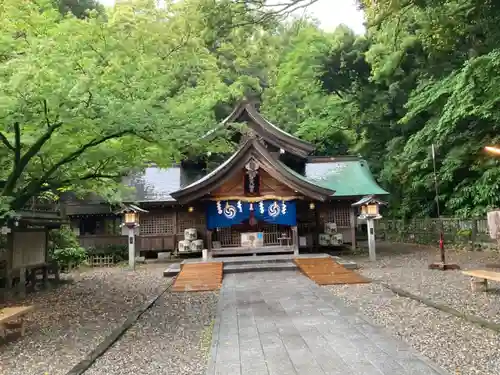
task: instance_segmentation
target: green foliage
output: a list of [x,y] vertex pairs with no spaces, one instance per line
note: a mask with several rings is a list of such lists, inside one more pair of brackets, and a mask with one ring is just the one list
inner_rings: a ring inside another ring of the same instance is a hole
[[5,181],[1,188],[1,214],[21,208],[30,199],[47,191],[56,192],[70,190],[80,193],[99,191],[100,195],[109,199],[119,199],[120,178],[132,168],[141,167],[152,161],[161,166],[169,166],[188,150],[199,146],[199,139],[215,122],[213,109],[216,104],[226,99],[229,91],[220,79],[216,57],[208,52],[200,35],[192,34],[192,25],[197,16],[186,13],[181,5],[166,10],[146,1],[129,1],[110,10],[107,19],[90,14],[88,18],[80,19],[70,15],[62,17],[51,1],[23,2],[4,0],[0,9],[0,83],[0,118],[1,163],[0,179]]
[[35,196],[55,200],[61,192],[70,190],[80,194],[97,191],[108,200],[122,199],[121,176],[151,162],[167,167],[187,155],[201,155],[207,152],[225,152],[233,147],[227,136],[206,144],[201,137],[229,112],[235,102],[245,96],[261,98],[261,110],[276,124],[316,145],[318,155],[361,154],[369,162],[379,181],[391,194],[389,215],[408,217],[437,215],[430,144],[435,144],[441,214],[456,216],[479,215],[500,204],[500,163],[481,149],[486,145],[499,143],[500,117],[500,6],[497,1],[457,0],[359,1],[370,25],[365,35],[356,35],[344,26],[327,33],[310,20],[284,20],[280,16],[309,2],[304,0],[284,0],[280,10],[262,1],[200,0],[168,1],[162,9],[149,0],[127,0],[106,11],[94,0],[40,0],[28,2],[4,0],[0,8],[0,160],[0,219],[11,215]]
[[63,226],[59,229],[49,231],[49,249],[51,250],[69,248],[75,248],[79,247],[79,242],[77,237],[75,233],[67,226]]
[[120,262],[128,259],[128,245],[110,245],[112,244],[104,246],[96,247],[92,247],[87,249],[88,255],[114,255],[115,262]]
[[52,259],[57,262],[59,266],[63,266],[65,267],[69,265],[78,266],[85,262],[87,255],[87,251],[80,247],[69,247],[67,248],[58,248],[54,250],[52,255]]
[[471,238],[472,234],[472,230],[470,229],[462,229],[457,232],[457,236],[462,238],[467,239]]
[[92,11],[96,11],[100,14],[106,13],[102,4],[95,0],[58,0],[56,4],[61,14],[65,15],[69,12],[78,18],[87,18]]

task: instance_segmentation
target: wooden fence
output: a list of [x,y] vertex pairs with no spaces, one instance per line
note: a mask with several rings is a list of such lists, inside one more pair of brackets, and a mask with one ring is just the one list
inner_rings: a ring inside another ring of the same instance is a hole
[[425,218],[421,219],[404,220],[382,219],[376,221],[376,231],[377,237],[381,237],[387,241],[433,245],[437,245],[439,241],[439,234],[441,230],[443,231],[445,243],[450,244],[470,245],[471,248],[482,247],[496,247],[496,242],[490,238],[489,234],[487,218],[470,219],[444,218],[438,219]]

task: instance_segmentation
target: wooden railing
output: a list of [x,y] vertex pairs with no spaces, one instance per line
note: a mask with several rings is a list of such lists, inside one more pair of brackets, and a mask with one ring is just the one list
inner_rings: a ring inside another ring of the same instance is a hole
[[[222,230],[216,233],[214,240],[220,242],[222,248],[227,247],[241,247],[241,232],[237,231],[231,231],[229,227],[226,233],[222,232]],[[292,237],[292,233],[290,228],[285,228],[278,231],[263,231],[264,235],[264,246],[277,246],[281,245],[286,242],[280,241],[280,238],[287,237],[291,239]]]

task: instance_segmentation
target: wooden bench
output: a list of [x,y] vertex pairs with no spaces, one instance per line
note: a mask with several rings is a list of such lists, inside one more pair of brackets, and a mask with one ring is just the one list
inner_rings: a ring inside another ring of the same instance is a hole
[[[29,312],[34,310],[34,306],[24,306],[8,307],[0,309],[0,337],[6,338],[6,331],[9,330],[20,329],[21,336],[24,336],[25,330],[24,319],[24,315]],[[17,320],[17,322],[12,322],[13,320]]]
[[[471,290],[476,291],[480,290],[483,291],[487,291],[488,281],[489,280],[500,282],[500,272],[489,271],[485,270],[472,270],[468,271],[462,271],[462,273],[466,275],[471,276]],[[480,281],[475,279],[483,279]]]

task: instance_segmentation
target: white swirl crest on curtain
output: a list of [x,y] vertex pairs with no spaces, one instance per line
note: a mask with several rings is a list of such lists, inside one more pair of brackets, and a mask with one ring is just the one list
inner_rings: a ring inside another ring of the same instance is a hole
[[236,215],[237,214],[237,210],[235,206],[228,204],[227,204],[224,209],[224,213],[225,217],[229,219],[233,219]]
[[282,203],[281,210],[283,215],[285,215],[286,214],[287,206],[284,200]]
[[273,204],[268,207],[268,212],[269,216],[274,217],[278,216],[280,213],[280,207],[275,201]]

